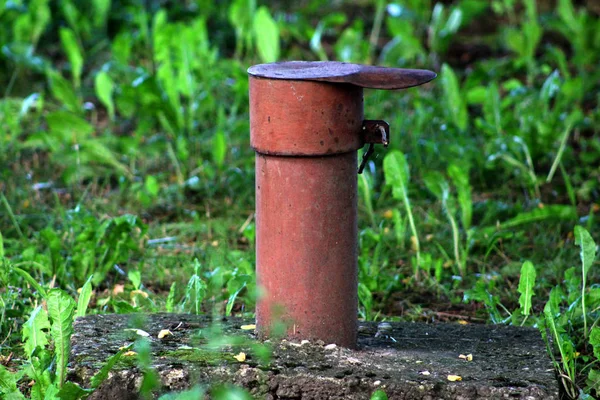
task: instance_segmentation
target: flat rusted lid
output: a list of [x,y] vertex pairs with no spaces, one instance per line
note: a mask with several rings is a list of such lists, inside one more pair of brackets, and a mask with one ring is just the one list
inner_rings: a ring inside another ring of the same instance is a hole
[[429,82],[437,76],[434,72],[428,70],[392,68],[339,62],[290,61],[275,63],[254,65],[248,69],[248,73],[255,77],[270,79],[322,81],[336,83],[346,83],[366,88],[381,89],[402,89],[420,85]]

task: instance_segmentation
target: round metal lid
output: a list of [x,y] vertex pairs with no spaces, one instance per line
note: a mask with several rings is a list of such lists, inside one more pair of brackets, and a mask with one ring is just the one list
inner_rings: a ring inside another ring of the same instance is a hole
[[366,88],[381,89],[402,89],[420,85],[429,82],[437,76],[434,72],[428,70],[392,68],[340,62],[289,61],[283,62],[254,65],[248,69],[248,73],[255,77],[270,79],[322,81],[336,83],[346,83]]

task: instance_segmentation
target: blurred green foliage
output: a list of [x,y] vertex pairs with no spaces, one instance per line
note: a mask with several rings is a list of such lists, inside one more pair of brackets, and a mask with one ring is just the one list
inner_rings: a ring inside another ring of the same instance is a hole
[[[65,340],[57,335],[32,345],[31,338],[57,323],[38,302],[51,290],[66,304],[84,284],[83,313],[176,311],[251,316],[256,296],[254,269],[253,152],[249,146],[247,67],[255,63],[283,60],[333,60],[436,70],[439,79],[425,86],[401,92],[366,91],[366,115],[387,119],[392,127],[391,150],[378,149],[360,177],[359,290],[360,316],[367,319],[401,318],[428,321],[466,315],[495,322],[541,326],[568,396],[586,398],[599,395],[598,260],[589,256],[599,239],[600,160],[600,12],[593,1],[475,0],[362,0],[358,1],[154,0],[0,0],[0,253],[0,355],[21,354],[14,363],[0,369],[0,395],[59,391],[85,398],[90,389],[76,388],[59,376],[42,373],[61,354],[48,350],[48,340]],[[140,364],[146,372],[146,394],[158,390],[142,342]],[[579,250],[574,241],[587,249],[581,275],[574,266]],[[35,379],[40,385],[24,389],[25,379]],[[195,388],[181,397],[203,393],[206,388]]]

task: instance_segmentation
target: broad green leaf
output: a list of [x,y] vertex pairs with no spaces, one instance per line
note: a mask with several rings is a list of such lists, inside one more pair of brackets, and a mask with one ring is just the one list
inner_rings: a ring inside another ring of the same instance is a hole
[[456,164],[451,164],[448,168],[448,173],[457,191],[457,196],[461,212],[461,219],[464,229],[467,230],[471,227],[472,217],[472,198],[471,187],[469,183],[469,173],[468,168],[462,168]]
[[127,65],[130,59],[132,49],[134,41],[132,37],[132,33],[127,31],[123,31],[118,34],[115,37],[112,41],[112,55],[114,60],[119,64],[123,65]]
[[236,30],[241,29],[247,29],[251,22],[251,16],[254,15],[256,6],[256,0],[234,0],[229,8],[228,16],[229,20]]
[[363,316],[368,319],[373,308],[373,296],[371,290],[363,283],[359,281],[358,290],[358,298],[361,305],[363,306],[365,315]]
[[183,306],[184,308],[186,304],[191,303],[192,307],[191,311],[197,315],[201,314],[202,310],[201,304],[206,294],[206,285],[201,279],[198,275],[194,274],[187,284],[186,292]]
[[578,19],[576,16],[574,8],[571,0],[558,0],[557,12],[562,21],[567,25],[569,29],[572,33],[576,33],[583,28],[579,23]]
[[[53,364],[53,356],[49,350],[40,350],[34,354],[36,355],[31,357],[30,362],[25,369],[25,374],[36,383],[31,387],[30,393],[32,400],[44,400],[45,396],[45,393],[52,384],[54,371],[50,369]],[[50,389],[50,393],[52,393],[52,389]]]
[[533,289],[535,284],[536,274],[535,268],[533,264],[529,261],[525,261],[522,266],[518,289],[519,294],[520,292],[519,302],[521,309],[523,315],[530,315],[530,311],[532,306],[532,297],[534,296]]
[[79,88],[81,83],[81,78],[84,60],[81,50],[74,32],[70,28],[61,27],[59,33],[61,42],[71,66],[71,71],[73,79],[73,84],[75,88]]
[[44,348],[49,342],[45,330],[50,329],[50,324],[47,313],[41,306],[37,306],[32,312],[29,318],[23,326],[22,336],[24,343],[24,349],[27,357],[31,357],[36,348]]
[[127,276],[128,274],[128,278],[131,282],[136,290],[138,290],[141,286],[141,272],[137,270],[129,270]]
[[452,68],[446,64],[443,63],[441,71],[441,83],[444,95],[443,104],[450,119],[460,131],[466,129],[468,121],[468,117],[466,105],[462,97],[458,80]]
[[524,0],[527,19],[522,26],[522,30],[524,34],[526,47],[526,56],[531,60],[533,60],[538,45],[542,35],[542,29],[537,20],[537,13],[536,0]]
[[120,162],[118,160],[114,153],[107,147],[103,144],[97,141],[93,140],[87,140],[82,147],[82,151],[84,151],[88,153],[92,159],[99,163],[107,165],[112,167],[121,174],[130,177],[131,173],[127,167],[127,166]]
[[174,310],[175,303],[176,287],[176,282],[173,282],[170,288],[168,296],[166,302],[165,307],[167,312],[173,312]]
[[15,375],[9,371],[0,363],[0,393],[9,393],[17,391],[17,387],[16,384],[17,380]]
[[587,286],[586,282],[587,274],[596,256],[596,245],[588,231],[580,226],[575,226],[574,233],[575,231],[575,243],[581,247],[580,254],[582,269],[582,279],[581,300],[581,304],[584,327],[584,337],[587,337],[588,333],[587,327],[587,323],[586,294]]
[[66,293],[59,289],[53,289],[49,292],[47,302],[48,314],[52,322],[51,334],[54,341],[56,360],[56,382],[60,388],[65,382],[67,371],[67,366],[70,354],[70,338],[73,332],[73,326],[72,326],[75,308],[75,301]]
[[152,368],[151,361],[151,346],[149,340],[146,338],[139,338],[134,345],[134,350],[137,354],[138,367],[143,371],[143,377],[139,392],[142,398],[151,398],[151,394],[160,384],[160,380],[156,371]]
[[422,178],[426,186],[442,203],[443,209],[451,221],[451,224],[455,224],[456,205],[454,197],[450,195],[450,188],[448,183],[442,174],[436,171],[430,171]]
[[278,60],[280,53],[280,45],[279,28],[276,22],[272,17],[267,7],[264,6],[259,8],[254,16],[253,25],[258,53],[262,61],[266,63],[274,62]]
[[99,27],[104,27],[107,21],[107,17],[111,7],[111,0],[92,0],[94,11],[94,16],[93,20],[94,26]]
[[560,305],[562,301],[562,290],[557,286],[552,288],[549,295],[549,299],[545,306],[544,312],[546,312],[546,307],[551,314],[555,319],[560,313]]
[[110,372],[116,363],[120,360],[122,356],[125,352],[130,350],[133,344],[132,344],[121,349],[115,354],[108,359],[100,369],[90,380],[90,386],[94,389],[99,387],[108,377],[109,372]]
[[60,102],[70,111],[76,113],[81,113],[81,103],[70,83],[56,71],[48,70],[47,75],[51,93],[54,98]]
[[594,357],[595,355],[596,359],[600,359],[600,327],[595,327],[591,328],[591,332],[589,338],[589,342],[593,347]]
[[594,241],[588,231],[584,228],[580,226],[575,226],[574,232],[575,234],[575,243],[580,246],[580,257],[582,265],[582,273],[584,280],[596,256],[596,245]]
[[[600,389],[600,370],[592,368],[590,368],[587,378],[586,383],[589,388],[596,388],[596,394],[599,387]],[[578,400],[592,400],[595,398],[590,395],[586,395],[582,393],[579,395]]]
[[554,337],[559,348],[560,348],[560,340],[561,336],[559,335],[558,330],[555,319],[557,314],[553,308],[551,301],[548,301],[545,306],[543,311],[548,328],[549,327],[553,337]]
[[159,396],[159,400],[194,400],[201,399],[205,398],[204,394],[205,392],[202,387],[196,386],[192,388],[182,392],[165,394],[160,397]]
[[47,387],[45,391],[43,400],[55,400],[58,398],[58,394],[60,390],[56,383],[53,383]]
[[86,397],[94,391],[93,389],[85,389],[80,386],[76,383],[68,381],[62,386],[56,395],[56,398],[63,400],[78,400]]
[[392,193],[394,198],[403,201],[408,198],[407,195],[407,187],[410,175],[407,161],[403,153],[396,150],[391,151],[385,156],[383,164],[386,183],[392,187]]
[[485,86],[476,86],[467,91],[466,95],[467,103],[470,104],[484,104],[484,103],[488,97],[488,93],[489,89]]
[[374,391],[370,398],[370,400],[388,400],[388,397],[384,390],[379,389],[379,390]]
[[227,146],[224,132],[220,130],[215,133],[215,134],[212,140],[212,156],[214,163],[220,167],[224,164],[227,150]]
[[85,19],[81,18],[81,13],[72,0],[64,0],[58,3],[63,14],[70,27],[75,30],[78,35],[80,34],[83,29],[85,29],[86,22]]
[[146,177],[144,186],[146,190],[151,196],[155,197],[159,194],[160,187],[159,183],[157,179],[154,175],[147,175]]
[[499,88],[496,82],[494,82],[488,86],[486,95],[483,104],[483,112],[485,121],[493,128],[493,133],[497,135],[502,134],[501,105]]
[[33,110],[37,107],[38,110],[43,109],[43,99],[39,93],[34,92],[25,98],[22,103],[21,108],[19,112],[19,117],[21,118],[25,116],[33,109]]
[[95,89],[96,95],[101,102],[107,109],[111,120],[114,120],[115,114],[115,107],[113,99],[114,83],[110,77],[105,71],[101,71],[96,75],[95,80]]
[[92,285],[93,273],[87,280],[81,289],[78,300],[77,305],[76,317],[84,317],[86,314],[87,308],[91,298],[92,292]]
[[215,400],[252,400],[253,398],[246,390],[240,387],[226,385],[222,385],[215,388],[211,391],[211,398]]
[[4,397],[1,398],[4,400],[20,400],[25,399],[25,397],[20,391],[16,390],[15,391],[8,393],[4,394]]
[[543,104],[547,106],[549,102],[555,95],[555,94],[559,92],[561,87],[561,81],[559,71],[555,70],[545,80],[539,93],[540,99]]
[[407,161],[403,153],[397,150],[395,150],[388,153],[383,160],[383,166],[385,179],[388,185],[392,187],[392,195],[394,198],[402,201],[406,210],[406,213],[411,230],[413,247],[416,253],[416,263],[417,267],[421,265],[420,256],[420,242],[416,227],[412,213],[408,194],[409,170]]
[[75,143],[80,143],[88,139],[94,130],[94,127],[84,119],[72,113],[64,111],[56,111],[47,115],[46,119],[49,129],[53,135],[57,135],[65,146],[70,146]]
[[448,183],[444,177],[441,172],[435,171],[428,171],[423,177],[423,182],[427,188],[438,200],[442,200],[444,196],[444,191],[449,191]]
[[[40,37],[48,26],[52,19],[52,14],[49,5],[49,0],[33,0],[28,3],[28,8],[34,12],[29,12],[29,15],[25,16],[30,22],[30,38],[20,38],[24,41],[29,41],[34,45],[36,45]],[[10,2],[6,2],[7,6]],[[14,2],[18,4],[22,2]]]
[[40,73],[44,73],[51,65],[50,61],[43,57],[35,54],[35,49],[32,45],[24,43],[13,43],[7,44],[1,47],[1,51],[4,56],[19,66]]
[[572,221],[578,219],[577,211],[575,207],[563,205],[547,205],[542,208],[537,208],[531,211],[520,213],[516,216],[495,226],[488,227],[480,229],[479,233],[483,235],[491,235],[499,229],[507,229],[527,224],[548,220],[559,220]]
[[246,287],[246,283],[243,283],[243,285],[229,296],[228,301],[226,305],[226,316],[230,316],[233,307],[235,302],[235,300],[241,291]]
[[198,316],[202,311],[201,305],[204,298],[206,294],[207,289],[207,285],[200,277],[200,272],[201,266],[200,262],[196,259],[194,259],[194,273],[188,282],[185,293],[185,296],[182,307],[184,310],[187,303],[192,303],[192,311]]
[[505,31],[505,36],[504,40],[508,48],[517,54],[519,58],[523,58],[527,56],[527,49],[525,40],[523,38],[523,34],[520,29],[514,28],[507,28]]
[[38,291],[43,298],[47,298],[47,294],[44,288],[27,272],[17,267],[12,267],[11,271],[15,272],[16,273],[25,279],[30,285],[34,287],[36,291]]
[[580,292],[581,288],[582,280],[579,270],[574,267],[569,267],[564,273],[563,283],[567,294],[567,301],[571,304],[579,300],[580,300]]
[[451,12],[441,33],[445,36],[453,34],[457,32],[461,25],[462,21],[462,12],[460,8],[454,8]]

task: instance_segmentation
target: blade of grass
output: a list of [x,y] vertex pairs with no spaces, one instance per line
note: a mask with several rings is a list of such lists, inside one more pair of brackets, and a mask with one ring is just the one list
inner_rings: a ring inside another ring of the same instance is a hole
[[12,209],[5,196],[4,193],[0,193],[0,199],[4,205],[11,220],[18,234],[21,239],[26,239],[17,221]]

